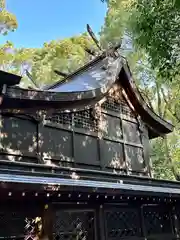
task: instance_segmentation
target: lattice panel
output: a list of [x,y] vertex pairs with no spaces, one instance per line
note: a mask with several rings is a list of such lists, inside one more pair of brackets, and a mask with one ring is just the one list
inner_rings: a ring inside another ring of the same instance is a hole
[[134,118],[135,116],[131,109],[125,100],[122,100],[121,105],[122,110],[122,114],[123,114],[130,117]]
[[50,116],[46,116],[46,121],[49,121],[54,123],[66,125],[70,125],[71,127],[72,123],[72,113],[56,113]]
[[24,233],[25,235],[25,240],[34,240],[36,237],[37,232],[36,221],[37,220],[33,219],[26,218],[25,221]]
[[93,117],[92,110],[85,110],[83,111],[82,111],[74,113],[56,113],[50,116],[48,116],[46,117],[46,121],[49,121],[58,124],[73,126],[73,120],[74,122],[74,126],[78,128],[81,128],[90,130],[97,131],[97,127],[98,125],[97,120]]
[[13,237],[17,236],[19,237],[24,235],[24,228],[25,224],[24,220],[24,216],[18,213],[20,212],[12,211],[7,211],[7,208],[6,211],[1,211],[0,214],[0,237],[6,238],[9,237]]
[[121,112],[121,106],[120,102],[117,101],[111,97],[107,98],[107,99],[102,105],[102,109],[103,107],[106,111],[107,110],[118,112]]
[[75,240],[73,239],[80,240],[90,240],[95,239],[94,220],[94,212],[86,211],[66,211],[60,210],[56,212],[53,229],[54,237],[55,240]]
[[35,219],[36,218],[28,217],[26,216],[30,214],[27,214],[24,208],[24,211],[12,211],[12,208],[9,212],[7,208],[5,211],[1,211],[0,214],[0,237],[6,239],[11,239],[9,238],[16,239],[20,239],[20,238],[29,240],[34,239],[35,239],[37,233],[38,233],[37,229],[36,225],[37,226]]
[[140,219],[138,211],[135,210],[137,209],[119,209],[117,208],[116,210],[112,210],[106,211],[106,212],[105,216],[106,220],[107,240],[118,240],[122,238],[123,239],[128,236],[128,240],[131,237],[141,237],[141,230]]
[[74,114],[74,123],[75,127],[84,128],[90,130],[97,131],[97,125],[98,127],[97,121],[94,117],[91,110],[83,110],[85,111],[81,111]]
[[149,207],[145,207],[143,212],[145,225],[146,233],[148,236],[160,234],[165,234],[170,233],[171,235],[172,231],[171,224],[170,215],[169,211],[164,208],[162,209],[158,207],[148,206]]
[[133,118],[135,117],[134,114],[128,104],[125,99],[120,99],[119,101],[111,97],[108,97],[106,101],[102,104],[102,108],[106,109],[104,110],[109,110],[114,112],[121,113],[127,116],[129,116]]

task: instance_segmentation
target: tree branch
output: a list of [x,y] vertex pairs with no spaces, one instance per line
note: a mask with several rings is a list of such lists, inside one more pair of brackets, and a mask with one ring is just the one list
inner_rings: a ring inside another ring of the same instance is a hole
[[169,100],[169,103],[166,99],[166,97],[163,89],[161,87],[162,96],[163,94],[163,99],[167,106],[167,108],[172,115],[178,122],[179,123],[180,123],[180,119],[177,115],[176,112],[173,111],[170,106],[171,104]]

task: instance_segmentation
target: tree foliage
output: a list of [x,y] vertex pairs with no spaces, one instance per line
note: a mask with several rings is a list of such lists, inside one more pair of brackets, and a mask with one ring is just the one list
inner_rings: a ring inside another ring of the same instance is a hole
[[30,65],[31,62],[32,64],[33,49],[22,48],[20,49],[15,48],[12,42],[7,41],[6,43],[0,46],[0,69],[6,71],[22,75],[25,68],[25,67]]
[[11,42],[7,41],[6,43],[0,46],[0,70],[1,70],[9,72],[20,75],[23,77],[22,82],[22,86],[26,86],[30,85],[31,87],[31,83],[28,79],[25,73],[26,68],[27,69],[31,69],[32,65],[32,61],[34,53],[34,49],[23,48],[17,49],[19,48],[15,48],[14,44]]
[[101,38],[101,43],[105,48],[109,46],[108,45],[109,43],[118,44],[121,40],[125,32],[126,24],[128,16],[128,14],[125,10],[125,2],[123,1],[109,1],[108,4],[108,8],[107,13],[105,19],[105,23],[101,30],[101,34],[100,32]]
[[[167,0],[116,0],[108,0],[108,9],[105,24],[101,31],[102,43],[108,45],[108,43],[122,39],[122,41],[127,43],[121,49],[122,54],[127,57],[136,82],[143,96],[151,108],[161,116],[171,122],[176,126],[175,131],[166,138],[155,139],[151,144],[153,167],[155,177],[172,179],[173,178],[179,180],[179,169],[180,149],[179,145],[180,113],[180,103],[179,98],[180,94],[179,79],[179,59],[180,41],[179,36],[180,14],[180,6],[179,1]],[[130,41],[126,42],[127,36]]]
[[170,80],[174,80],[179,73],[180,65],[179,59],[180,49],[179,27],[180,23],[180,5],[178,0],[130,0],[108,0],[108,9],[104,27],[101,32],[102,39],[104,39],[109,42],[110,41],[122,38],[127,31],[133,40],[133,44],[140,50],[144,49],[148,55],[152,68],[157,70],[159,75],[167,81]]
[[15,31],[13,30],[17,29],[17,20],[15,15],[11,13],[6,10],[6,1],[4,0],[0,0],[0,33],[4,35],[5,35],[10,31]]
[[131,9],[130,20],[130,25],[135,44],[139,47],[145,49],[149,56],[149,60],[151,63],[153,69],[157,69],[160,75],[167,80],[172,79],[178,75],[179,75],[180,65],[179,57],[180,53],[180,39],[179,35],[180,31],[179,29],[180,23],[180,6],[176,3],[179,1],[169,0],[150,0],[152,1],[144,0],[136,0],[133,5],[134,9],[133,12]]
[[86,33],[81,35],[61,40],[53,41],[49,43],[44,43],[44,47],[35,49],[29,48],[15,48],[12,42],[7,42],[3,45],[0,46],[0,69],[6,71],[24,76],[22,82],[23,86],[31,86],[32,84],[28,79],[25,73],[25,69],[26,70],[30,71],[34,80],[41,86],[48,84],[52,84],[54,82],[63,79],[53,71],[57,70],[68,74],[74,71],[83,64],[90,59],[89,53],[88,55],[85,50],[87,48],[92,48],[93,44],[91,39]]
[[86,34],[82,34],[82,35],[69,38],[61,40],[53,41],[49,43],[45,43],[43,48],[36,50],[33,57],[32,74],[33,78],[37,80],[41,85],[48,84],[52,83],[61,79],[62,78],[53,71],[56,70],[66,73],[70,73],[72,72],[89,60],[89,55],[85,52],[85,48],[91,48],[92,42],[90,38]]

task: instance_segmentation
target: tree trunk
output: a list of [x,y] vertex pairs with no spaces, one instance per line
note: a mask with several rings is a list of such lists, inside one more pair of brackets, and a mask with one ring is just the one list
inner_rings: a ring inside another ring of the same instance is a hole
[[180,176],[176,169],[174,165],[171,157],[169,151],[167,137],[166,135],[164,136],[163,137],[163,138],[165,146],[166,160],[171,169],[174,176],[177,181],[180,181]]
[[158,82],[156,82],[156,86],[157,96],[158,112],[160,117],[162,117],[162,106],[161,99],[160,88]]

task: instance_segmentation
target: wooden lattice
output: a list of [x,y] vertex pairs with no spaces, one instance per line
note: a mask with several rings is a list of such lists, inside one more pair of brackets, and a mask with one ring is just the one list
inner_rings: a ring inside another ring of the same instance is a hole
[[157,206],[148,206],[144,208],[144,214],[143,212],[145,227],[147,236],[163,234],[172,233],[172,228],[169,210],[165,208],[161,208]]
[[55,216],[53,229],[54,233],[54,239],[57,240],[57,239],[62,240],[75,240],[73,239],[80,240],[90,240],[95,239],[94,218],[94,213],[89,211],[67,211],[60,210],[56,212],[56,216]]
[[106,212],[105,218],[106,222],[107,240],[117,240],[126,238],[128,239],[131,237],[140,237],[142,236],[141,231],[141,226],[139,214],[137,210],[136,209],[120,208],[116,208],[118,209],[110,210],[106,211]]

